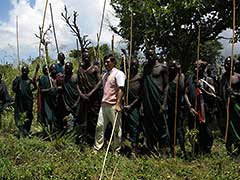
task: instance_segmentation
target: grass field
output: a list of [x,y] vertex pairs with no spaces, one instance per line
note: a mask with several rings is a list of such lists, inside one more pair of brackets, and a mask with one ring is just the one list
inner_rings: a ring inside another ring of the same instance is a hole
[[[51,141],[35,135],[31,137],[18,139],[15,135],[17,131],[14,122],[12,112],[5,112],[2,116],[2,128],[0,132],[0,179],[21,179],[25,180],[36,179],[40,179],[44,180],[51,179],[70,179],[68,180],[98,179],[100,172],[106,148],[101,151],[97,154],[93,154],[91,147],[75,144],[73,135],[69,134],[62,137],[57,137]],[[147,155],[142,155],[136,158],[130,158],[124,155],[116,156],[110,151],[106,164],[104,175],[104,179],[110,179],[123,180],[127,179],[134,180],[153,180],[157,179],[162,180],[166,179],[179,180],[203,180],[207,179],[216,180],[220,179],[225,180],[235,180],[240,179],[240,167],[239,160],[230,158],[227,154],[222,140],[219,138],[215,138],[212,154],[207,156],[199,156],[195,158],[188,158],[188,160],[179,157],[175,159],[167,157],[162,157],[157,154]],[[32,128],[33,133],[37,134],[41,129],[35,121]],[[190,152],[190,145],[186,144],[189,154]]]

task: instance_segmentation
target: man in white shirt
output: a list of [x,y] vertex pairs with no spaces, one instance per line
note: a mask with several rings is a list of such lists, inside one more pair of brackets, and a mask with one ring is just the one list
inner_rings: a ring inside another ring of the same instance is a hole
[[113,126],[116,115],[118,114],[115,127],[113,143],[113,147],[115,151],[119,151],[121,146],[122,131],[121,108],[121,103],[123,95],[123,91],[125,83],[125,74],[121,71],[116,68],[115,69],[116,61],[112,54],[104,57],[104,61],[105,67],[107,71],[103,76],[102,78],[103,90],[103,96],[101,106],[98,117],[98,119],[95,136],[95,142],[94,149],[98,151],[99,150],[103,147],[104,141],[104,134],[108,123],[111,122]]

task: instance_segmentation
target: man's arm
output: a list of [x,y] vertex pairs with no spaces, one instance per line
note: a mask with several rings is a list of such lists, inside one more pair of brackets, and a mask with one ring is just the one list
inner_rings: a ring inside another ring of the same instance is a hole
[[16,77],[14,81],[12,83],[12,89],[15,94],[19,89],[19,80],[20,82],[19,77]]
[[120,72],[116,75],[116,80],[117,84],[116,85],[118,86],[117,99],[117,100],[116,104],[115,109],[117,112],[121,112],[121,106],[122,98],[124,93],[124,89],[126,77],[124,73],[122,71],[118,71]]
[[164,99],[162,107],[162,110],[166,110],[167,104],[168,91],[169,87],[168,72],[165,68],[165,66],[162,73],[163,77],[163,86],[164,90],[163,88],[164,94]]
[[123,90],[124,88],[123,87],[119,87],[117,94],[117,100],[116,104],[115,109],[117,112],[121,112],[121,103],[123,95]]
[[189,108],[190,113],[195,116],[196,114],[197,116],[197,113],[194,108],[192,104],[191,104],[187,94],[188,94],[189,89],[188,85],[186,88],[185,86],[184,97],[185,101],[187,104]]
[[99,81],[96,85],[87,95],[88,97],[92,96],[93,93],[98,89],[99,89],[102,84],[102,80],[99,80]]
[[41,65],[37,64],[35,70],[33,78],[32,78],[31,82],[33,85],[32,91],[35,91],[37,88],[37,76],[40,66]]

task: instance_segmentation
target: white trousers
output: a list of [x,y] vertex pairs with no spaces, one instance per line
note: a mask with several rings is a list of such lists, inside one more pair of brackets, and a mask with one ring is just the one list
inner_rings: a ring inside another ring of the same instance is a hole
[[[114,124],[115,116],[116,116],[115,105],[105,105],[101,106],[98,117],[98,120],[96,128],[95,137],[95,142],[94,149],[98,150],[102,148],[104,144],[104,136],[106,128],[109,122],[111,122],[112,126]],[[122,131],[122,127],[121,112],[119,112],[115,127],[115,129],[113,139],[113,149],[117,151],[120,150],[121,145]]]

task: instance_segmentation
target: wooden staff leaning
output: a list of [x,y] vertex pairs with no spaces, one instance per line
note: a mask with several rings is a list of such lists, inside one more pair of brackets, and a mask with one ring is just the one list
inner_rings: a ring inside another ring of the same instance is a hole
[[[235,38],[235,34],[236,24],[235,26],[236,20],[236,4],[235,0],[233,0],[233,19],[232,36],[232,45],[231,62],[230,74],[229,83],[229,88],[231,88],[232,82],[233,67],[234,51]],[[226,121],[225,138],[225,143],[227,143],[228,136],[229,126],[229,115],[230,101],[230,97],[228,97],[227,102],[227,117]]]
[[179,70],[177,68],[177,72],[176,85],[175,100],[175,104],[174,119],[174,137],[173,152],[173,156],[175,159],[176,155],[176,139],[177,125],[178,105],[179,88],[179,83],[181,74]]
[[42,25],[40,29],[40,36],[39,40],[40,38],[39,47],[39,59],[41,56],[41,48],[42,42],[41,43],[42,39],[42,38],[45,22],[46,17],[48,2],[48,0],[46,0],[45,5],[43,19]]
[[54,36],[55,42],[57,53],[58,54],[59,54],[59,50],[57,38],[56,33],[54,19],[53,15],[52,6],[50,2],[49,4],[51,16],[52,25]]
[[20,53],[19,38],[19,25],[18,16],[16,16],[16,35],[17,49],[17,66],[20,72],[21,68],[21,64],[22,64],[20,61]]
[[[196,76],[196,80],[197,84],[199,80],[199,63],[200,57],[199,59],[200,55],[200,48],[201,32],[201,27],[199,24],[198,31],[198,35],[197,50],[197,69]],[[196,112],[198,112],[197,109],[197,88],[196,90],[195,104],[195,108],[194,106]],[[192,146],[192,152],[194,156],[195,153],[195,146],[196,144],[195,139]],[[195,117],[194,120],[194,130],[196,130],[197,126],[196,128],[197,124],[197,117]]]
[[132,57],[132,49],[133,33],[133,13],[131,9],[131,15],[130,30],[130,35],[129,50],[129,54],[128,65],[127,80],[126,100],[126,105],[128,105],[129,93],[130,76],[130,72]]
[[[50,24],[48,28],[44,33],[43,30],[42,31],[41,27],[39,27],[40,35],[35,34],[36,37],[40,39],[41,44],[44,46],[45,52],[44,61],[47,67],[48,72],[49,72],[49,61],[48,46],[49,42],[46,39],[46,37],[47,33],[51,30],[51,26]],[[50,73],[48,73],[48,74],[49,82],[52,89],[53,86],[52,82],[50,78]]]
[[[45,44],[45,42],[48,43],[45,40],[45,36],[51,27],[50,25],[49,28],[44,32],[43,33],[44,29],[44,28],[46,16],[48,4],[48,0],[46,0],[45,5],[43,19],[42,26],[40,27],[39,28],[40,31],[39,36],[35,34],[36,37],[39,38],[40,42],[39,43],[39,58],[41,59],[41,45],[43,44],[47,45],[45,47],[45,51],[46,55],[44,59],[45,61],[46,66],[47,64],[47,69],[49,73],[48,62],[47,60],[48,56],[47,44]],[[53,85],[52,82],[50,78],[50,74],[48,73],[49,82],[52,89]],[[41,62],[41,60],[39,61]]]
[[114,35],[112,35],[112,39],[111,44],[112,51],[113,57],[115,53],[114,50]]

